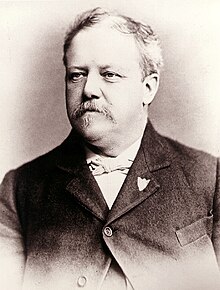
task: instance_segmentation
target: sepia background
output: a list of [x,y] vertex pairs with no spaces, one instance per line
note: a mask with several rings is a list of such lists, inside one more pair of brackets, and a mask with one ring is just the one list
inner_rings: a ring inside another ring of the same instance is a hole
[[220,91],[219,87],[220,79],[220,21],[219,17],[220,5],[219,0],[130,0],[113,0],[109,1],[93,0],[77,0],[73,1],[30,1],[22,2],[18,1],[0,2],[0,139],[0,180],[7,171],[48,151],[59,144],[69,133],[70,129],[65,110],[64,87],[64,68],[62,62],[62,51],[63,39],[66,30],[77,14],[85,10],[99,6],[115,9],[150,24],[159,35],[162,43],[165,64],[161,77],[160,89],[150,109],[150,115],[153,123],[159,132],[190,146],[207,151],[215,155],[220,155]]

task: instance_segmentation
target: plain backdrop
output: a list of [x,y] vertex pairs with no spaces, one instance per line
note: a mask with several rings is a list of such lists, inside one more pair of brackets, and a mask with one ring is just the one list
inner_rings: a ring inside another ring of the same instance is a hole
[[207,151],[215,155],[220,155],[220,91],[219,87],[220,79],[220,31],[220,0],[214,0],[127,0],[114,0],[108,1],[94,0],[56,1],[0,2],[0,150],[0,180],[8,169],[14,168],[48,151],[58,145],[68,135],[70,128],[65,110],[64,87],[64,68],[62,62],[62,48],[65,32],[78,13],[97,6],[116,9],[121,12],[150,24],[159,35],[162,43],[165,64],[161,77],[160,89],[153,103],[150,107],[150,115],[153,122],[158,131],[179,141],[190,146]]

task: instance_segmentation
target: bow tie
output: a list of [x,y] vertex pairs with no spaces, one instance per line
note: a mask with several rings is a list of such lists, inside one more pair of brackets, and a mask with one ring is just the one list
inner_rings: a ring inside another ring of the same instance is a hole
[[132,160],[128,159],[122,159],[122,160],[115,158],[100,158],[98,157],[88,163],[90,171],[91,171],[94,176],[98,175],[102,175],[104,173],[109,173],[118,170],[123,174],[127,174],[133,162]]

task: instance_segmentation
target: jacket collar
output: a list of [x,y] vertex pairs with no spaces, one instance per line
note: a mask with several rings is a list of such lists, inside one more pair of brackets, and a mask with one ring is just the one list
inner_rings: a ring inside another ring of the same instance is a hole
[[165,167],[167,167],[170,165],[171,161],[174,157],[172,155],[165,137],[160,136],[155,130],[152,125],[152,124],[149,119],[142,139],[141,148],[144,153],[146,164],[151,172],[156,171]]
[[[151,172],[158,170],[165,167],[169,166],[171,161],[174,157],[170,150],[165,138],[161,136],[156,132],[151,123],[149,119],[144,132],[139,152],[142,150],[143,151],[146,164]],[[59,147],[56,161],[56,165],[60,168],[68,172],[77,172],[83,167],[87,167],[84,147],[82,139],[73,129],[69,135]]]
[[[150,121],[148,121],[142,140],[141,146],[125,181],[111,210],[110,211],[98,186],[86,163],[84,148],[81,138],[73,130],[63,144],[61,144],[57,160],[57,166],[62,170],[66,171],[71,177],[68,182],[66,188],[69,192],[75,196],[79,203],[101,220],[110,222],[114,220],[138,205],[144,200],[157,191],[160,186],[154,175],[155,171],[168,167],[173,157],[165,138],[159,135],[154,129]],[[138,178],[150,180],[148,186],[142,191],[139,190],[138,185]]]

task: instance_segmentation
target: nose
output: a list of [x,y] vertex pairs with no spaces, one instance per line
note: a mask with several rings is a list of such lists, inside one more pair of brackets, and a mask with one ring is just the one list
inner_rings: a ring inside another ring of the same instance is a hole
[[84,96],[86,99],[95,98],[100,98],[102,93],[101,90],[100,86],[101,86],[100,80],[98,76],[94,74],[88,74],[87,77],[86,82],[84,88]]

